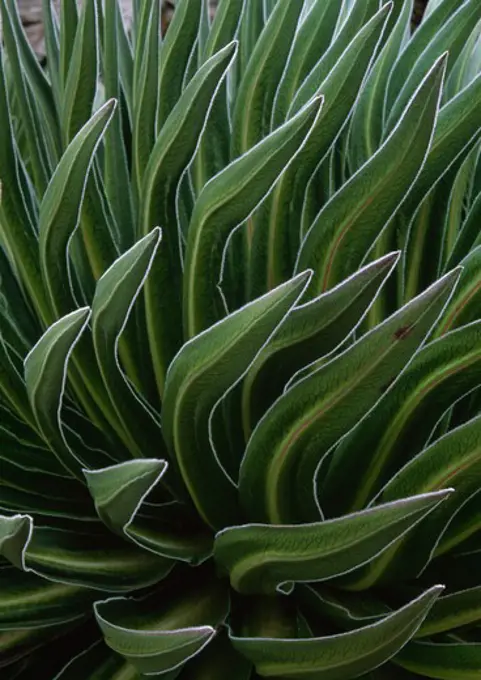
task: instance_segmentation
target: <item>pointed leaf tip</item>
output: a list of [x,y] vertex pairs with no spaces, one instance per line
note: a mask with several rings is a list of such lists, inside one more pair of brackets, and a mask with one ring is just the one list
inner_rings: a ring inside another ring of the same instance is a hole
[[30,516],[26,515],[15,515],[11,517],[0,517],[0,554],[14,566],[21,570],[25,569],[24,555],[32,534],[32,520]]

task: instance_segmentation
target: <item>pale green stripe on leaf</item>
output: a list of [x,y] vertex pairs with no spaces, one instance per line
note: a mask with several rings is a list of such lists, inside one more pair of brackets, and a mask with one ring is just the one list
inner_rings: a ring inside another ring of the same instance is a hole
[[[352,346],[326,364],[321,363],[317,369],[285,392],[260,421],[250,438],[241,468],[239,492],[244,506],[252,519],[257,521],[288,522],[300,519],[315,520],[320,514],[314,481],[319,464],[330,448],[372,408],[423,342],[449,298],[459,276],[459,271],[455,271],[439,281],[408,305],[402,308],[383,323],[362,337]],[[319,478],[321,508],[324,502],[325,482],[322,471]],[[329,496],[339,496],[338,486],[328,485]]]
[[335,519],[310,524],[290,525],[249,524],[225,529],[216,535],[214,547],[214,557],[219,566],[229,574],[231,586],[239,592],[249,594],[258,593],[273,594],[277,591],[290,592],[296,582],[324,581],[345,574],[370,561],[389,547],[392,542],[406,533],[448,496],[452,490],[425,494],[401,500]]
[[238,310],[185,344],[170,366],[167,377],[162,416],[164,438],[197,510],[207,523],[215,528],[221,528],[239,519],[237,490],[220,464],[214,450],[210,431],[212,411],[222,397],[241,377],[300,296],[308,280],[308,274],[301,274],[266,295]]
[[281,173],[292,160],[308,137],[320,111],[320,100],[313,100],[308,106],[213,178],[204,188],[195,205],[188,234],[184,274],[184,333],[189,339],[225,316],[225,307],[219,291],[219,285],[213,272],[222,272],[224,248],[231,232],[246,219],[270,190]]

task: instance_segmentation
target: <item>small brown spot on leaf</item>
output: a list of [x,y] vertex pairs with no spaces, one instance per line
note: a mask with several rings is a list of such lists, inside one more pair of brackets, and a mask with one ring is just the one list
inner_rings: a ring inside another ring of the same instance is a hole
[[395,339],[400,340],[404,339],[409,336],[413,328],[413,326],[412,325],[408,325],[400,328],[395,331],[394,336]]

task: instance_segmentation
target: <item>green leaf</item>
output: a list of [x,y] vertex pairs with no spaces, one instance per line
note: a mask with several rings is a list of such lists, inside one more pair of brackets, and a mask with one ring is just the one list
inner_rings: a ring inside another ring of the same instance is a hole
[[69,240],[77,227],[88,175],[96,149],[112,117],[115,107],[115,101],[110,101],[105,104],[76,136],[65,152],[52,178],[41,205],[39,220],[39,238],[40,260],[44,282],[49,295],[54,319],[72,310],[73,301],[71,292],[66,284],[69,280],[67,260],[67,249]]
[[2,518],[0,523],[6,536],[0,547],[0,554],[18,568],[58,583],[90,588],[107,592],[120,593],[143,588],[158,582],[172,569],[173,561],[140,550],[107,532],[101,524],[65,521],[62,528],[43,526],[34,526],[30,516],[17,516],[13,518]]
[[220,632],[209,644],[192,662],[187,664],[185,669],[182,672],[178,680],[224,680],[228,677],[231,680],[249,680],[252,676],[252,666],[249,661],[235,651],[231,643],[226,634]]
[[481,644],[475,643],[452,643],[410,642],[396,657],[395,662],[405,668],[421,674],[425,677],[434,678],[440,680],[477,680],[481,663]]
[[418,632],[416,637],[420,638],[430,636],[449,631],[474,623],[478,623],[481,619],[481,587],[476,587],[467,589],[463,591],[451,593],[439,599],[432,608]]
[[[479,436],[480,423],[475,419],[449,433],[429,447],[410,462],[386,486],[381,497],[383,502],[402,497],[407,493],[428,493],[450,485],[456,488],[456,492],[443,507],[435,511],[428,522],[416,528],[409,536],[393,545],[391,549],[353,576],[349,585],[354,583],[356,588],[363,588],[402,577],[406,578],[419,576],[434,557],[451,549],[476,532],[479,520],[475,509],[470,504],[471,499],[476,499],[477,483],[480,465]],[[413,480],[413,471],[423,476]],[[433,465],[439,467],[439,473],[433,470]],[[466,450],[460,449],[464,445]]]
[[126,663],[116,654],[112,652],[108,648],[103,642],[99,641],[76,656],[57,674],[53,680],[85,680],[86,673],[89,680],[138,680],[139,677],[134,667]]
[[[437,190],[444,190],[443,182],[451,184],[449,199],[443,226],[443,242],[438,264],[439,270],[451,255],[456,256],[453,249],[463,225],[466,212],[465,201],[470,203],[473,181],[481,148],[481,143],[477,142],[469,151],[462,162],[458,161],[442,179]],[[444,207],[439,200],[440,208]],[[454,179],[450,180],[454,174]]]
[[52,93],[56,110],[56,114],[60,109],[61,92],[60,75],[60,49],[58,16],[51,4],[50,0],[42,0],[42,11],[45,39],[45,48],[47,60],[49,67],[49,74],[51,83]]
[[[430,0],[428,9],[420,25],[414,33],[394,66],[386,95],[386,109],[389,110],[405,84],[413,70],[417,61],[423,54],[437,34],[446,24],[454,13],[458,10],[460,5],[459,0],[441,0],[436,8],[436,12],[432,12],[433,0]],[[431,62],[436,58],[432,57]]]
[[140,17],[139,36],[134,57],[133,103],[133,127],[132,150],[134,187],[139,196],[145,169],[155,142],[155,121],[157,106],[157,92],[159,65],[159,55],[160,37],[159,32],[160,10],[160,2],[142,2],[142,12]]
[[459,263],[463,257],[466,258],[470,255],[470,250],[475,248],[481,244],[481,240],[479,234],[478,225],[481,214],[481,191],[473,200],[465,219],[460,229],[455,243],[446,265],[446,269],[451,263]]
[[122,126],[122,117],[127,114],[122,110],[121,89],[121,75],[118,70],[121,60],[119,35],[122,30],[121,24],[122,20],[120,8],[117,2],[105,3],[103,66],[103,77],[106,100],[115,99],[119,102],[105,136],[104,146],[105,160],[104,176],[105,190],[118,226],[120,234],[120,246],[123,251],[132,245],[134,238],[135,224],[134,219],[132,190],[130,180],[130,172],[124,140]]
[[310,678],[314,680],[348,680],[379,666],[399,652],[416,631],[442,590],[442,586],[435,586],[419,597],[380,621],[355,631],[326,637],[288,640],[263,639],[231,637],[234,647],[254,662],[257,670],[262,676],[293,679]]
[[445,24],[436,33],[426,48],[415,62],[390,110],[386,125],[386,130],[390,131],[402,114],[409,101],[419,86],[424,74],[434,61],[447,51],[449,52],[449,59],[448,72],[459,55],[475,25],[481,17],[481,6],[476,0],[472,1],[464,2]]
[[377,594],[370,591],[355,592],[343,590],[322,583],[320,584],[300,585],[296,587],[294,596],[299,605],[302,612],[315,628],[315,624],[327,618],[341,630],[353,630],[376,621],[391,613],[391,609],[377,598]]
[[[119,340],[127,321],[133,305],[148,273],[161,239],[161,230],[157,228],[138,242],[134,246],[115,261],[99,280],[92,304],[92,334],[95,353],[104,384],[119,421],[127,434],[130,452],[138,457],[149,456],[148,452],[153,449],[158,450],[158,443],[161,438],[160,427],[154,414],[128,382],[121,367],[118,354]],[[131,347],[125,349],[132,351]]]
[[[65,69],[68,63],[68,69],[63,92],[61,117],[64,146],[68,145],[91,117],[94,100],[97,87],[98,67],[98,44],[99,40],[98,31],[98,0],[86,0],[82,5],[81,13],[76,31],[74,43],[71,47],[66,46],[70,54],[64,54],[63,64]],[[65,16],[65,22],[74,25],[71,21],[71,14],[77,10],[69,7],[69,16]],[[65,39],[69,34],[64,34]]]
[[[418,527],[404,540],[398,543],[375,564],[366,570],[365,579],[375,580],[389,568],[390,579],[403,575],[412,574],[416,577],[428,565],[445,533],[451,529],[450,523],[454,516],[467,500],[478,488],[478,480],[481,469],[481,418],[477,417],[452,430],[426,448],[403,467],[386,485],[380,493],[377,500],[388,502],[411,495],[433,492],[449,486],[456,488],[456,493],[430,517],[430,521]],[[405,565],[409,555],[409,566]]]
[[74,453],[69,446],[64,434],[61,419],[61,408],[64,396],[68,361],[74,346],[87,325],[90,315],[89,308],[81,308],[60,319],[47,330],[25,359],[25,383],[32,410],[42,437],[68,472],[82,479],[81,469],[82,465],[78,452]]
[[24,553],[25,547],[29,540],[32,531],[31,520],[28,516],[16,515],[11,517],[0,516],[0,554],[8,560],[15,566],[21,569],[23,565]]
[[345,50],[361,29],[379,10],[379,0],[356,0],[347,17],[340,16],[338,22],[338,29],[335,33],[329,48],[315,65],[297,90],[288,113],[289,117],[298,112],[319,90],[320,85],[324,82],[343,54]]
[[302,2],[278,2],[275,7],[257,41],[250,57],[241,81],[239,83],[233,115],[231,147],[231,158],[237,158],[253,147],[271,131],[271,117],[276,91],[287,61],[303,4]]
[[[476,322],[452,332],[429,344],[416,355],[410,365],[392,388],[363,421],[359,423],[342,443],[336,452],[322,482],[322,504],[329,514],[362,508],[406,462],[424,448],[427,441],[439,419],[452,404],[479,384],[481,367],[479,341],[480,323]],[[343,497],[335,496],[336,483],[343,478]],[[362,462],[357,453],[363,451]]]
[[393,253],[367,265],[333,289],[293,309],[275,337],[262,349],[250,368],[243,382],[242,409],[244,434],[247,440],[254,427],[268,408],[281,394],[296,373],[296,381],[301,375],[304,366],[306,374],[311,370],[309,365],[322,357],[328,360],[328,355],[353,334],[398,261],[399,253]]
[[78,9],[76,0],[61,0],[60,15],[61,26],[60,27],[60,81],[61,91],[64,91],[68,76],[69,68],[71,62],[78,25]]
[[[95,604],[95,615],[109,647],[126,658],[140,672],[148,675],[163,673],[181,668],[189,659],[197,655],[210,641],[214,636],[218,625],[224,621],[228,610],[228,593],[222,584],[206,584],[201,578],[197,585],[187,582],[180,592],[167,589],[167,582],[162,591],[142,600],[115,598]],[[163,595],[160,607],[158,596]]]
[[6,0],[9,9],[12,26],[19,52],[19,56],[24,74],[31,91],[35,96],[38,107],[39,120],[43,122],[43,129],[46,139],[46,145],[52,162],[57,162],[61,145],[60,138],[59,125],[52,88],[44,71],[40,65],[23,28],[19,11],[15,0]]
[[[90,614],[92,604],[99,592],[80,587],[50,582],[31,574],[25,573],[13,568],[1,568],[0,573],[0,630],[31,629],[46,628],[76,620]],[[29,528],[25,522],[25,529]],[[21,561],[17,566],[21,567]]]
[[[203,133],[198,145],[195,159],[191,169],[191,176],[197,195],[208,180],[216,174],[230,162],[230,139],[231,133],[230,126],[227,78],[221,82],[209,112]],[[201,61],[204,62],[231,42],[238,30],[241,16],[244,10],[245,0],[225,0],[217,8],[210,32],[205,45]],[[229,70],[232,74],[232,63]]]
[[307,273],[294,278],[263,297],[247,305],[185,344],[170,366],[167,378],[162,414],[162,422],[164,438],[197,510],[207,523],[217,529],[238,521],[239,512],[236,488],[220,464],[213,447],[210,432],[212,411],[223,396],[241,377],[300,296],[309,277]]
[[35,430],[36,426],[27,396],[25,390],[25,385],[20,372],[14,361],[15,356],[13,348],[6,343],[4,339],[0,335],[0,394],[7,405],[27,423]]
[[453,491],[449,490],[404,499],[336,519],[309,524],[279,526],[263,524],[251,524],[225,529],[216,535],[214,553],[215,561],[229,574],[232,587],[242,593],[260,593],[273,594],[278,590],[282,592],[291,591],[294,583],[303,582],[322,581],[348,573],[357,567],[368,562],[381,553],[395,540],[404,534],[428,514]]
[[202,62],[206,61],[230,43],[235,37],[244,10],[245,0],[223,0],[219,4],[216,10],[202,54]]
[[368,76],[361,90],[355,106],[349,132],[349,160],[353,170],[359,169],[375,152],[381,146],[384,121],[384,102],[387,84],[394,64],[402,48],[409,30],[413,7],[413,0],[404,0],[401,11],[394,27]]
[[460,264],[463,268],[458,289],[444,312],[443,317],[435,333],[435,337],[439,337],[445,333],[455,328],[465,325],[479,318],[479,305],[481,286],[481,245],[473,249]]
[[251,298],[280,283],[291,274],[301,242],[301,221],[307,184],[346,122],[371,62],[392,6],[387,3],[359,32],[348,46],[319,88],[318,93],[324,97],[324,105],[304,147],[277,182],[271,195],[260,208],[254,222],[249,277],[249,294]]
[[25,288],[27,294],[41,321],[45,322],[49,319],[48,301],[43,287],[38,259],[38,246],[34,222],[36,218],[36,206],[29,201],[30,189],[28,185],[26,170],[18,153],[13,134],[13,121],[7,96],[3,59],[0,61],[0,114],[3,124],[0,129],[0,161],[2,176],[0,210],[0,229],[1,241],[18,273],[19,279]]
[[182,344],[182,307],[181,294],[182,260],[179,243],[178,218],[176,199],[178,187],[183,173],[194,155],[216,92],[234,58],[236,47],[232,42],[207,61],[199,70],[185,89],[166,121],[157,139],[145,172],[142,194],[141,219],[142,234],[146,234],[158,224],[163,227],[163,245],[152,265],[152,270],[145,287],[145,296],[147,327],[153,364],[160,394],[163,394],[165,375],[169,364]]
[[121,13],[117,13],[117,44],[119,65],[119,75],[126,107],[128,120],[131,125],[133,118],[133,59],[132,46]]
[[256,0],[246,0],[239,31],[239,57],[237,62],[237,66],[235,80],[235,87],[237,87],[245,71],[258,39],[264,27],[266,18],[265,7],[265,3],[260,3]]
[[446,56],[442,56],[434,65],[409,104],[397,126],[378,151],[333,197],[320,212],[303,241],[296,264],[298,271],[311,266],[315,272],[311,285],[311,295],[319,294],[337,283],[357,269],[378,237],[401,204],[423,165],[430,146],[436,121],[445,68]]
[[203,3],[198,0],[180,0],[176,4],[176,8],[162,47],[158,89],[158,100],[156,122],[158,135],[162,128],[172,110],[176,104],[182,92],[185,72],[198,35],[198,30]]
[[[88,486],[94,500],[97,513],[107,526],[117,534],[125,536],[139,546],[158,555],[178,560],[198,563],[210,554],[212,547],[212,537],[197,523],[193,522],[186,512],[182,512],[182,506],[177,503],[165,503],[158,506],[149,502],[152,492],[158,487],[167,467],[167,462],[160,460],[135,460],[93,471],[84,470]],[[182,532],[176,531],[182,525]]]
[[84,474],[98,514],[107,527],[118,534],[124,533],[145,499],[158,483],[162,477],[167,467],[166,461],[160,460],[146,459],[128,461],[111,467],[98,470],[84,470]]
[[35,103],[34,95],[27,80],[21,57],[21,48],[15,31],[10,1],[7,6],[7,0],[3,0],[0,4],[0,11],[2,23],[2,37],[9,63],[16,86],[15,94],[19,104],[19,114],[23,123],[23,129],[25,136],[28,154],[32,170],[32,177],[37,194],[41,196],[45,190],[51,169],[51,160],[38,109]]
[[481,496],[478,489],[465,499],[451,518],[435,549],[434,556],[439,557],[452,552],[456,553],[460,551],[468,555],[478,547],[476,539],[481,522],[480,504]]
[[[77,480],[64,476],[65,472],[48,450],[39,448],[24,442],[14,441],[12,437],[7,437],[2,431],[1,446],[8,449],[9,456],[1,455],[2,485],[0,489],[0,504],[3,508],[18,512],[28,511],[36,515],[44,515],[58,517],[68,517],[89,520],[95,519],[90,497],[83,486],[78,484]],[[99,450],[97,457],[98,462],[105,457]],[[48,456],[48,466],[42,464]],[[39,486],[39,475],[43,482]],[[51,463],[57,463],[57,467]]]
[[[279,126],[286,118],[291,103],[298,88],[322,56],[328,50],[340,12],[342,2],[319,2],[315,1],[309,9],[304,8],[305,14],[301,16],[296,36],[281,80],[276,94],[272,114],[272,122],[274,127]],[[330,104],[329,99],[326,104]]]
[[[99,432],[94,430],[96,438],[96,448],[88,446],[81,436],[71,437],[69,443],[66,438],[71,433],[68,426],[71,420],[69,412],[61,413],[64,397],[68,363],[73,350],[88,323],[90,312],[88,308],[81,308],[59,320],[48,329],[26,357],[24,365],[26,389],[37,427],[45,442],[55,454],[59,461],[68,472],[83,481],[82,467],[89,467],[96,464],[104,465],[113,458],[106,456],[99,447],[104,441]],[[90,421],[84,419],[80,425],[87,437],[92,433],[93,425]]]
[[[362,337],[352,346],[326,364],[318,368],[288,390],[264,416],[250,438],[241,468],[239,491],[243,505],[251,519],[257,521],[292,522],[294,517],[314,521],[320,516],[316,495],[315,480],[319,465],[332,446],[352,428],[372,407],[418,349],[449,298],[459,275],[459,271],[454,271],[380,325]],[[324,503],[325,479],[319,477],[321,507]],[[339,496],[338,485],[328,486],[329,496]],[[352,477],[352,483],[356,484],[358,477]]]
[[442,107],[439,113],[430,151],[423,168],[407,197],[401,212],[410,218],[422,199],[451,166],[461,153],[477,141],[479,134],[479,118],[478,114],[481,101],[481,74],[479,74],[468,86],[453,99]]
[[197,200],[189,229],[184,272],[184,334],[191,338],[217,321],[226,314],[216,277],[222,266],[224,248],[231,232],[249,216],[257,205],[271,189],[276,180],[305,142],[319,114],[321,101],[315,99],[310,105],[221,172],[206,185]]

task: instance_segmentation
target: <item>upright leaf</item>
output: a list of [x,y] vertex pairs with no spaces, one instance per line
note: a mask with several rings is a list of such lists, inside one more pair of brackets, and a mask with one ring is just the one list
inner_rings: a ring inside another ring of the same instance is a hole
[[[250,438],[241,468],[239,490],[243,505],[251,519],[257,521],[290,522],[302,519],[314,522],[320,515],[317,499],[316,472],[324,456],[377,402],[392,379],[396,377],[420,346],[449,298],[460,273],[456,271],[438,282],[415,300],[412,305],[405,306],[386,321],[362,337],[351,347],[295,384],[279,398],[261,420]],[[329,493],[338,495],[338,486],[329,485]],[[324,499],[321,492],[321,508]]]
[[222,273],[224,248],[231,232],[246,219],[263,197],[268,193],[279,176],[302,146],[309,134],[319,112],[320,100],[314,100],[311,104],[241,157],[232,163],[205,186],[196,203],[188,234],[184,278],[184,334],[189,338],[205,329],[224,316],[225,308],[219,294],[217,272]]
[[309,275],[302,274],[263,297],[237,311],[185,344],[171,365],[167,377],[164,403],[162,413],[162,423],[165,440],[191,498],[199,513],[208,524],[216,529],[237,522],[240,516],[236,488],[222,467],[215,453],[210,432],[212,412],[224,393],[236,383],[246,371],[257,354],[295,303],[306,284]]
[[397,126],[378,151],[332,198],[321,211],[305,237],[298,255],[297,268],[313,267],[315,273],[311,285],[311,291],[313,295],[326,290],[353,272],[360,264],[395,212],[405,199],[406,193],[418,176],[430,147],[436,122],[445,68],[446,57],[442,56],[432,68],[408,106]]

